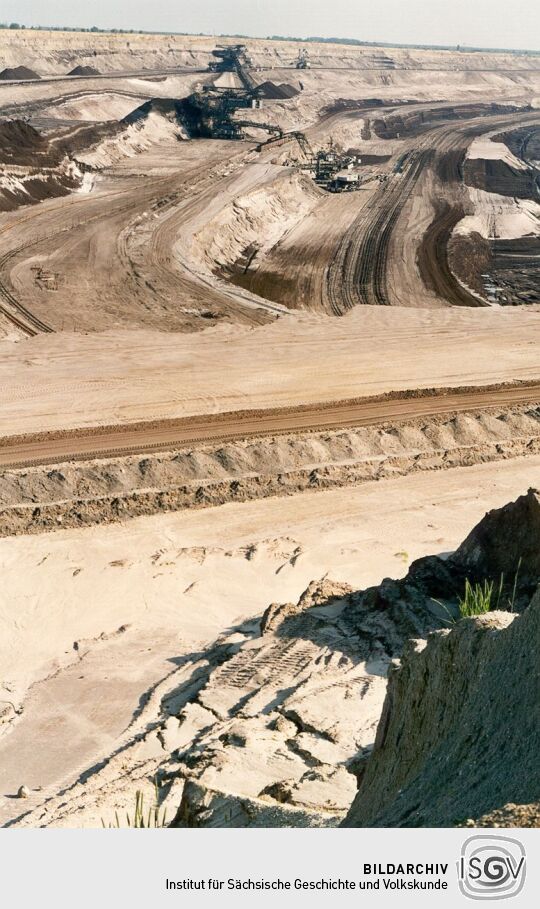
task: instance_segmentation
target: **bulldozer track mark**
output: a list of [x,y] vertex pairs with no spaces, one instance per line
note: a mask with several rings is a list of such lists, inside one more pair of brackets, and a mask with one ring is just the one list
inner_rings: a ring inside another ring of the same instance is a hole
[[230,442],[241,439],[335,430],[392,423],[506,406],[530,404],[536,408],[540,401],[540,381],[498,386],[481,386],[477,388],[432,390],[413,396],[409,393],[378,398],[369,398],[259,411],[241,411],[120,426],[98,427],[90,430],[43,434],[0,439],[0,469],[27,467],[70,461],[121,457],[161,451],[171,451],[200,444]]

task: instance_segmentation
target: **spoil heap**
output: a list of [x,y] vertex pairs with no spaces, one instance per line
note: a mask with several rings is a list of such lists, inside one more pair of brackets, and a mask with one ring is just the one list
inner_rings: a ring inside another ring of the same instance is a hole
[[7,120],[0,122],[0,211],[11,211],[23,205],[34,204],[50,197],[65,195],[80,185],[80,171],[74,163],[70,161],[60,143],[56,144],[51,142],[23,120]]
[[41,78],[35,71],[25,66],[19,66],[14,68],[6,68],[0,72],[0,80],[8,81],[37,80]]
[[0,121],[0,163],[34,167],[52,167],[59,163],[61,156],[56,149],[52,148],[48,140],[24,120],[16,119]]
[[88,66],[78,65],[71,70],[67,75],[70,76],[91,76],[100,75],[100,71],[92,66]]

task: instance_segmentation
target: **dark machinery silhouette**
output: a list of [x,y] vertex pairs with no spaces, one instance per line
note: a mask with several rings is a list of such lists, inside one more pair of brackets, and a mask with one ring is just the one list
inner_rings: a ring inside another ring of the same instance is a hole
[[212,54],[216,59],[211,61],[209,65],[209,70],[213,72],[231,72],[236,73],[245,89],[250,90],[254,89],[256,84],[248,71],[253,64],[251,58],[248,54],[246,45],[240,44],[235,45],[221,44],[216,47]]

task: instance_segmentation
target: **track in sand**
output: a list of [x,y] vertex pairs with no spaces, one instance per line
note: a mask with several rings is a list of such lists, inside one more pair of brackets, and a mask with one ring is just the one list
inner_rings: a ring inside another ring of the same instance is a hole
[[240,411],[156,422],[133,424],[11,438],[0,439],[0,467],[20,467],[74,460],[116,456],[171,449],[200,442],[227,441],[252,437],[365,426],[435,415],[461,412],[515,404],[540,402],[540,382],[461,389],[439,389],[330,403],[259,411]]

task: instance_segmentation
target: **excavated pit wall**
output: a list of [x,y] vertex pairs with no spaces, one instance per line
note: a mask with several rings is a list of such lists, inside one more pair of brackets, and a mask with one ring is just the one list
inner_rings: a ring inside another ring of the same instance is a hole
[[276,436],[225,443],[200,445],[171,452],[88,461],[76,461],[52,466],[5,470],[0,473],[0,535],[14,535],[121,521],[130,517],[264,498],[351,485],[423,471],[462,466],[540,453],[540,406],[532,405],[501,409],[344,430]]
[[316,187],[310,178],[300,174],[276,171],[275,179],[268,184],[236,197],[211,219],[193,238],[191,254],[209,273],[230,275],[232,280],[242,283],[239,279],[248,269],[255,258],[266,253],[275,246],[309,214],[321,200],[322,191]]
[[426,640],[408,642],[399,667],[390,670],[387,694],[373,752],[360,787],[343,826],[350,827],[451,827],[512,802],[527,805],[539,799],[540,775],[537,757],[539,741],[537,716],[539,683],[538,644],[540,629],[540,594],[536,594],[529,608],[521,616],[496,611],[462,621],[449,629],[430,634]]

